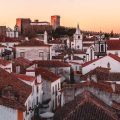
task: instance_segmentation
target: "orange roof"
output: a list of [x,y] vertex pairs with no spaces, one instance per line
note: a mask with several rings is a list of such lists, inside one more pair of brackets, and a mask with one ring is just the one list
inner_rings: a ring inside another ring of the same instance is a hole
[[16,77],[19,79],[27,81],[32,82],[36,79],[36,77],[30,76],[23,74],[19,74],[13,73],[15,76]]
[[6,60],[0,59],[0,64],[4,66],[5,66],[11,63],[11,62]]
[[67,63],[65,63],[61,61],[56,61],[50,60],[52,61],[48,60],[36,60],[32,62],[34,63],[32,64],[36,63],[34,64],[38,64],[39,67],[69,67],[72,66]]
[[120,50],[120,40],[108,40],[107,43],[108,48],[106,49],[111,50]]
[[39,47],[37,46],[41,47],[39,46],[43,47],[42,46],[46,47],[50,47],[51,45],[46,44],[45,45],[43,41],[35,40],[37,39],[33,39],[28,41],[24,41],[20,44],[19,45],[15,45],[15,47]]
[[27,59],[22,57],[19,57],[15,59],[14,62],[15,64],[25,66],[29,66],[32,62]]
[[40,74],[42,78],[50,82],[53,82],[59,79],[60,77],[52,72],[48,70],[41,68],[36,68],[35,72],[37,76],[38,75]]
[[[6,106],[11,108],[20,110],[25,111],[26,107],[24,105],[27,99],[31,93],[32,91],[32,87],[28,85],[22,81],[16,78],[13,74],[9,73],[1,68],[0,69],[0,90],[2,93],[2,95],[0,97],[0,105]],[[4,92],[5,89],[5,91],[7,90],[10,92]],[[9,93],[9,95],[7,94],[5,93]]]
[[[99,60],[105,57],[107,56],[105,56],[103,57],[101,57],[87,62],[86,61],[83,65],[82,63],[82,67],[84,67]],[[110,53],[111,54],[107,55],[108,56],[119,62],[120,62],[120,57],[119,57],[115,55]]]
[[21,41],[17,38],[4,37],[0,37],[0,43],[7,42],[19,42]]

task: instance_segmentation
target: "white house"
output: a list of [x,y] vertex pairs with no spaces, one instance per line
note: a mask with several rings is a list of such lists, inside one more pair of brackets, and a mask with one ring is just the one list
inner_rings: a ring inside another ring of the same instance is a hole
[[83,75],[96,68],[97,67],[101,67],[99,66],[106,68],[110,68],[110,72],[120,72],[120,57],[117,56],[113,54],[109,54],[109,55],[99,58],[92,60],[93,61],[86,62],[83,64],[82,65],[82,73]]
[[116,40],[108,40],[107,43],[107,54],[111,53],[116,55],[120,57],[120,40],[118,39],[119,40],[114,39]]
[[35,77],[37,77],[41,76],[42,82],[43,93],[42,102],[48,101],[49,102],[50,100],[49,106],[50,104],[49,109],[55,109],[59,106],[60,102],[59,99],[60,101],[60,96],[59,91],[61,88],[61,81],[59,76],[48,70],[47,69],[39,68],[33,69],[35,68],[31,68],[27,69],[26,73],[28,76],[28,74],[32,76],[35,75],[37,76]]
[[51,58],[51,46],[47,44],[43,44],[45,43],[43,41],[35,40],[36,39],[32,40],[25,41],[20,44],[15,46],[16,54],[16,58],[21,57],[23,57],[31,61],[34,60],[50,60]]
[[0,69],[0,76],[1,80],[0,91],[1,95],[0,96],[0,120],[31,120],[32,115],[31,111],[33,110],[31,105],[32,103],[31,104],[32,87],[29,85],[28,85],[22,81],[18,79],[12,74],[6,71],[1,68]]

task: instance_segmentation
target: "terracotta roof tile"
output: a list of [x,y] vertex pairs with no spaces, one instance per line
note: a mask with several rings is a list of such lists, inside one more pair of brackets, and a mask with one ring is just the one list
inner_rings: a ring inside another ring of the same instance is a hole
[[32,39],[34,40],[24,41],[20,44],[19,45],[15,45],[15,47],[38,47],[36,46],[42,47],[42,46],[46,47],[50,47],[51,45],[46,44],[45,45],[43,41],[38,41],[40,40]]
[[111,107],[106,104],[101,100],[96,97],[96,96],[91,93],[87,91],[84,91],[83,93],[77,96],[76,96],[74,100],[67,103],[61,108],[58,109],[55,113],[54,120],[81,120],[79,119],[90,120],[118,120],[118,117],[115,110]]
[[11,61],[7,61],[7,60],[0,59],[0,64],[4,66],[5,66],[11,63]]
[[107,47],[108,45],[107,49],[110,50],[120,50],[120,40],[108,40],[107,43]]
[[41,68],[36,68],[35,73],[37,75],[39,75],[40,74],[42,78],[50,82],[53,82],[59,79],[60,77],[52,72],[48,70]]
[[[23,82],[15,77],[13,74],[9,73],[1,68],[0,69],[0,104],[2,105],[16,109],[20,109],[21,110],[22,108],[23,112],[26,108],[24,105],[24,104],[26,101],[29,95],[31,94],[32,90],[31,86],[28,85]],[[6,91],[7,89],[7,93]],[[5,90],[5,94],[4,92]]]
[[20,65],[25,67],[29,66],[32,62],[27,59],[22,57],[19,57],[14,60],[13,61],[16,65]]
[[11,74],[15,75],[16,78],[26,81],[32,82],[36,80],[36,77],[30,76],[23,74],[19,74],[13,73]]
[[7,42],[19,42],[21,41],[17,38],[4,37],[0,37],[0,43]]
[[38,64],[39,67],[69,67],[72,66],[67,63],[65,63],[61,61],[57,61],[43,60],[36,60],[32,62],[34,63],[32,64]]

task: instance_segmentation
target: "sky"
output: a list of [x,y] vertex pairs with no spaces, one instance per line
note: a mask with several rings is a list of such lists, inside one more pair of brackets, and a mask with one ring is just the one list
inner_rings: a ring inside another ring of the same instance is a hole
[[120,0],[0,0],[0,24],[1,26],[4,25],[12,27],[14,26],[16,22],[16,18],[31,18],[31,20],[39,19],[39,21],[46,21],[50,22],[50,16],[53,15],[60,15],[61,17],[61,25],[63,26],[76,27],[79,22],[80,29],[85,30],[96,31],[111,32],[112,29],[114,33],[120,33]]

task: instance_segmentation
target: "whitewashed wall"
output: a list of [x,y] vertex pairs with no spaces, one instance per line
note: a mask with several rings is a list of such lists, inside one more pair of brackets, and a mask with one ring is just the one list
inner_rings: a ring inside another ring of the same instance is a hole
[[17,120],[17,115],[18,117],[17,110],[10,108],[0,105],[0,120]]
[[82,73],[85,74],[94,69],[97,67],[101,67],[99,66],[107,68],[107,65],[109,61],[111,70],[109,71],[114,72],[120,72],[120,62],[119,62],[108,56],[107,56],[105,57],[104,57],[86,66],[82,68]]
[[[48,60],[48,56],[49,52],[51,57],[51,51],[49,47],[17,47],[16,50],[16,58],[19,57],[20,57],[20,53],[23,52],[25,52],[25,58],[26,58],[32,61],[32,60]],[[44,55],[43,59],[41,59],[43,58],[39,56],[40,51],[41,52],[43,52],[43,57]]]

